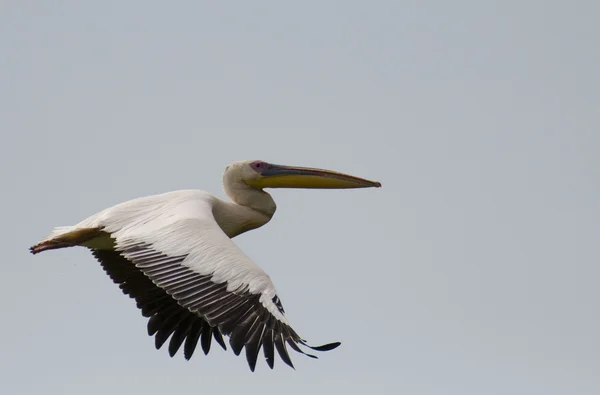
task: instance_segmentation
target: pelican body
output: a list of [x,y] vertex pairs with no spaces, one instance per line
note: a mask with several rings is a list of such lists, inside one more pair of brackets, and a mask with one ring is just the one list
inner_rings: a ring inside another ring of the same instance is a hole
[[336,189],[380,187],[380,183],[336,172],[311,168],[283,166],[255,160],[237,162],[227,166],[223,175],[224,190],[233,202],[226,201],[200,190],[182,190],[130,200],[106,209],[72,226],[58,227],[44,240],[29,249],[34,254],[47,250],[76,246],[88,247],[110,277],[126,294],[135,299],[143,315],[148,318],[148,334],[154,337],[157,350],[169,339],[169,355],[174,356],[183,344],[185,358],[190,360],[199,342],[205,354],[209,353],[212,338],[226,350],[223,336],[227,336],[232,349],[237,356],[244,348],[249,368],[254,371],[261,347],[268,366],[273,369],[276,349],[283,362],[294,368],[286,347],[311,357],[316,357],[303,351],[300,346],[325,352],[339,346],[339,342],[316,347],[310,346],[292,329],[273,284],[268,275],[238,248],[231,238],[264,225],[272,219],[277,205],[264,188],[301,188]]

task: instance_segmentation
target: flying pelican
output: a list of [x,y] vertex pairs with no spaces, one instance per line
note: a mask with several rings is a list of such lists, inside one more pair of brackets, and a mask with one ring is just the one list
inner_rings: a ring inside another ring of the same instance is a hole
[[262,226],[270,221],[276,210],[276,203],[263,188],[298,188],[335,189],[381,187],[380,183],[328,170],[277,165],[254,160],[236,162],[226,167],[223,176],[224,190],[234,203],[225,201],[201,190],[182,190],[130,200],[106,209],[72,226],[58,227],[44,240],[29,249],[33,253],[75,246],[88,247],[114,283],[119,285],[123,293],[135,299],[143,316],[148,317],[148,334],[155,337],[155,346],[158,350],[170,337],[169,353],[172,358],[184,343],[184,357],[189,361],[199,341],[205,354],[209,353],[212,337],[226,350],[223,335],[228,336],[230,346],[237,356],[244,349],[250,369],[254,371],[261,346],[268,366],[273,369],[275,348],[285,364],[294,368],[285,344],[297,352],[316,358],[300,349],[299,345],[318,351],[327,351],[340,346],[339,342],[313,347],[308,345],[291,327],[270,277],[241,251],[231,239],[245,232]]

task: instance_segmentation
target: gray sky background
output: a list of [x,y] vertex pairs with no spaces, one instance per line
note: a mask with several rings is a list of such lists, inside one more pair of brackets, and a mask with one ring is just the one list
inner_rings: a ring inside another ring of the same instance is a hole
[[[599,188],[600,104],[598,1],[439,1],[168,2],[138,1],[67,2],[5,1],[0,6],[0,150],[2,239],[0,357],[2,394],[188,394],[192,393],[297,394],[318,393],[371,394],[600,394]],[[295,372],[277,360],[274,372],[262,360],[251,374],[244,358],[213,348],[208,358],[199,353],[189,362],[156,350],[135,303],[120,293],[85,249],[72,249],[31,256],[27,247],[46,236],[53,226],[72,224],[104,208],[131,198],[183,188],[201,188],[223,197],[221,175],[226,164],[241,158],[328,168],[382,181],[383,189],[348,191],[273,191],[279,209],[271,224],[235,239],[242,249],[273,278],[294,328],[313,344],[342,340],[342,346],[316,361],[294,354]]]

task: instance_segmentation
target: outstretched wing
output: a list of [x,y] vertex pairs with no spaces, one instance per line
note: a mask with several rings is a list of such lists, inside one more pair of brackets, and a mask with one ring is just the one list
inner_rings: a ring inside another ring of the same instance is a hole
[[171,337],[168,350],[172,358],[184,344],[184,357],[188,360],[192,357],[199,341],[205,354],[209,353],[212,337],[226,350],[226,345],[218,328],[213,328],[201,317],[181,306],[161,288],[157,286],[134,265],[117,252],[109,250],[92,250],[94,255],[113,282],[119,285],[123,293],[136,300],[137,306],[141,311],[143,316],[149,318],[148,325],[148,334],[155,337],[155,345],[158,350]]
[[[154,284],[154,289],[137,274],[129,274],[131,280],[121,281],[123,290],[133,296],[146,314],[155,313],[149,324],[150,333],[155,330],[157,348],[171,335],[170,351],[176,351],[184,341],[191,343],[186,356],[190,356],[200,336],[209,345],[211,334],[219,341],[220,334],[229,336],[229,343],[235,354],[239,355],[244,348],[250,369],[254,370],[261,347],[268,365],[273,368],[275,348],[286,365],[294,367],[287,351],[288,345],[297,352],[313,357],[301,350],[299,346],[305,346],[318,351],[325,351],[337,347],[339,342],[317,347],[308,346],[290,326],[270,278],[239,249],[220,228],[213,217],[211,203],[192,199],[156,208],[152,213],[129,222],[116,215],[104,215],[98,224],[114,239],[114,251]],[[96,250],[94,253],[114,280],[119,276],[111,264],[117,258],[108,256],[111,252]],[[144,288],[137,297],[135,287]],[[157,326],[150,328],[153,319]]]

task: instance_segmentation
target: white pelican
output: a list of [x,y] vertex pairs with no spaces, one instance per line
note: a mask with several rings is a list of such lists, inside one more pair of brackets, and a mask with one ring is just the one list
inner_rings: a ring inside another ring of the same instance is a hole
[[34,254],[47,250],[83,245],[90,249],[114,283],[118,284],[124,293],[135,299],[144,317],[149,317],[148,333],[155,336],[155,345],[158,350],[170,337],[169,352],[172,358],[184,343],[184,358],[190,359],[199,341],[205,354],[209,352],[212,337],[226,350],[222,335],[228,335],[230,346],[237,356],[244,347],[249,368],[254,371],[261,346],[268,366],[273,369],[275,348],[285,364],[294,367],[288,354],[286,344],[296,351],[314,358],[300,349],[299,345],[318,351],[326,351],[340,346],[339,342],[316,347],[309,346],[290,326],[280,300],[268,275],[245,255],[231,240],[235,236],[259,227],[270,221],[276,210],[275,201],[262,188],[305,188],[334,189],[380,187],[380,183],[336,172],[318,169],[277,165],[259,161],[240,161],[227,166],[223,176],[224,190],[234,203],[225,201],[201,190],[182,190],[130,200],[106,209],[72,226],[55,228],[49,237],[29,249]]

